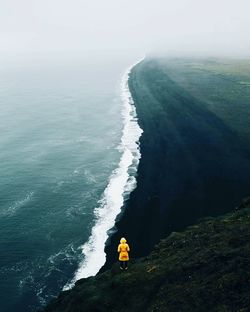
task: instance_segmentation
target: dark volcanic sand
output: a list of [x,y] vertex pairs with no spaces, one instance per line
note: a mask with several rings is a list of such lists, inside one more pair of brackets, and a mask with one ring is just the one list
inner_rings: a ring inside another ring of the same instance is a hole
[[[138,170],[137,187],[132,193],[116,223],[117,232],[111,235],[106,247],[107,261],[102,271],[111,265],[117,258],[117,244],[122,236],[126,236],[131,248],[131,257],[137,257],[147,255],[161,238],[166,237],[170,232],[182,229],[186,226],[196,222],[201,217],[218,215],[231,210],[239,203],[241,199],[250,193],[250,148],[242,143],[237,134],[226,125],[224,121],[208,110],[205,103],[200,102],[186,90],[168,77],[167,72],[157,60],[146,60],[133,68],[129,81],[130,89],[135,102],[140,125],[144,132],[140,140],[141,152],[142,156]],[[223,78],[218,78],[223,84]]]

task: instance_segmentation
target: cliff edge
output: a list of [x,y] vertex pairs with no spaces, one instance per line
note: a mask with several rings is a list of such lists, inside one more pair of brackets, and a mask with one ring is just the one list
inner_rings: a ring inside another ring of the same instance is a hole
[[120,271],[118,263],[113,265],[111,269],[99,275],[78,281],[72,290],[63,292],[45,308],[44,312],[73,312],[88,311],[103,312],[174,311],[200,311],[249,311],[250,301],[250,199],[245,199],[235,211],[217,218],[206,218],[196,225],[189,227],[184,232],[173,232],[170,236],[163,240],[157,245],[149,256],[135,260],[130,260],[129,271]]

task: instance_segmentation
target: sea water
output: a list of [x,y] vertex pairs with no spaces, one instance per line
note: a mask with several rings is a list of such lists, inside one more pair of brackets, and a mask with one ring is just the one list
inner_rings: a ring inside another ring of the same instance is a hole
[[119,212],[125,198],[136,185],[136,170],[140,156],[138,142],[141,132],[136,119],[136,114],[127,84],[129,69],[125,72],[132,60],[127,58],[94,57],[90,59],[83,56],[63,59],[35,58],[0,64],[0,252],[0,311],[9,312],[35,311],[57,295],[60,290],[72,287],[77,279],[96,274],[105,261],[104,245],[107,238],[107,232],[114,224],[115,217]]

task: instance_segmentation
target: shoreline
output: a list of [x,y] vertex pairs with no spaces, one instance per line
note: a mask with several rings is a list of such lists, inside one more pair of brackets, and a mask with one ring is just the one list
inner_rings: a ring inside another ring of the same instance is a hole
[[[193,96],[190,92],[168,76],[163,60],[147,59],[132,69],[129,81],[130,91],[133,97],[137,112],[139,125],[144,132],[140,139],[141,158],[137,173],[137,188],[130,194],[130,198],[125,203],[121,213],[117,217],[115,225],[116,231],[109,238],[106,244],[105,251],[107,255],[106,262],[99,272],[100,273],[111,267],[117,260],[116,248],[120,238],[125,236],[131,248],[131,258],[146,256],[160,240],[174,231],[179,231],[205,217],[210,216],[216,216],[228,212],[233,209],[238,202],[249,193],[250,183],[250,167],[248,163],[250,152],[250,147],[243,145],[237,134],[228,126],[226,122],[211,111],[206,103]],[[219,83],[225,83],[225,79],[216,77]],[[209,79],[215,79],[211,73]],[[198,70],[197,75],[198,80],[200,74]]]
[[106,254],[104,250],[107,239],[112,234],[112,230],[115,224],[115,219],[120,212],[126,199],[136,186],[136,175],[137,169],[141,155],[138,142],[142,132],[137,121],[137,116],[135,107],[128,85],[128,81],[130,73],[133,67],[140,63],[143,60],[140,60],[129,67],[122,76],[121,85],[121,96],[123,105],[122,112],[124,126],[123,127],[121,140],[118,149],[121,153],[121,157],[117,168],[112,172],[107,186],[101,198],[98,203],[98,207],[94,211],[96,220],[91,232],[91,234],[87,242],[81,246],[82,252],[84,259],[82,263],[80,263],[78,268],[74,275],[73,279],[64,286],[62,290],[68,290],[72,288],[77,280],[91,276],[95,276],[105,263],[106,259]]

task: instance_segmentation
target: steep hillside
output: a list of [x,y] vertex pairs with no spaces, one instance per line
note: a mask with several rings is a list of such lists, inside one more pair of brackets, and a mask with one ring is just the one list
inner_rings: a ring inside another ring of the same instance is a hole
[[73,290],[64,292],[47,307],[43,312],[56,312],[105,311],[109,312],[170,311],[200,311],[249,311],[250,301],[250,199],[243,201],[236,211],[220,217],[206,219],[182,232],[175,232],[158,244],[149,256],[130,262],[130,266],[128,271],[121,272],[117,263],[109,270],[95,277],[79,280]]

